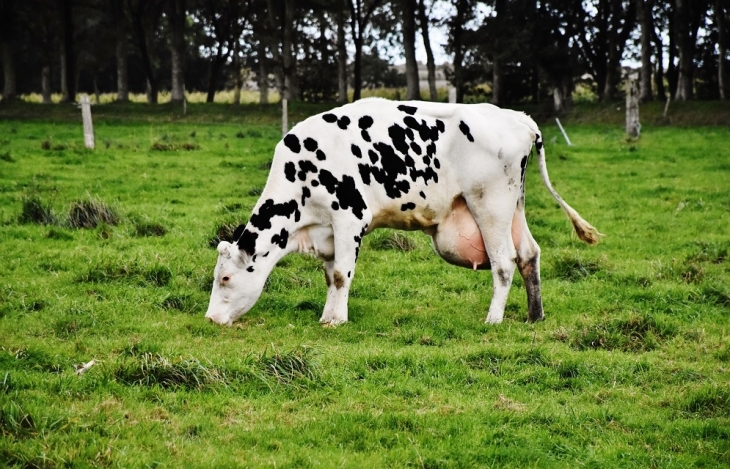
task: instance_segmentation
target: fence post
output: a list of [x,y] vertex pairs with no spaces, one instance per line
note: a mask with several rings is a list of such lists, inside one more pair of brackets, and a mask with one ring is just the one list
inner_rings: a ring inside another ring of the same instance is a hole
[[627,78],[626,101],[626,132],[629,137],[635,139],[639,138],[641,126],[639,120],[639,106],[637,80],[637,75],[634,73],[630,73]]
[[572,144],[566,132],[560,122],[558,118],[556,116],[555,120],[557,124],[565,139],[568,146],[572,146]]
[[456,88],[452,87],[449,87],[448,92],[448,99],[449,103],[456,103]]
[[81,97],[80,105],[82,112],[82,116],[85,147],[93,150],[95,147],[93,125],[91,113],[91,103],[88,95],[84,94]]
[[282,136],[286,135],[289,131],[288,126],[288,101],[285,97],[281,100],[282,106]]

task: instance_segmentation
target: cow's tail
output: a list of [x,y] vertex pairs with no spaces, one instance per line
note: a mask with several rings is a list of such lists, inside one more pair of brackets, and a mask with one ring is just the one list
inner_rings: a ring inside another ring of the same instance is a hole
[[537,130],[536,134],[535,145],[538,155],[538,164],[543,182],[549,191],[568,216],[572,223],[579,238],[585,242],[592,245],[597,244],[602,234],[594,227],[580,216],[578,212],[565,202],[552,186],[548,174],[547,170],[544,145],[541,134]]

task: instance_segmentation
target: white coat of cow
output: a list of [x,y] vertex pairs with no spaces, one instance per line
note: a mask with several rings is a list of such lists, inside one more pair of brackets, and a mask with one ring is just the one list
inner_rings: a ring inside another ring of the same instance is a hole
[[268,181],[247,225],[237,228],[233,243],[220,242],[212,292],[206,318],[217,323],[230,325],[254,306],[272,269],[281,258],[291,252],[311,253],[324,261],[328,292],[320,323],[334,325],[348,321],[348,296],[362,239],[371,230],[382,227],[424,231],[432,237],[434,248],[446,261],[472,269],[492,269],[494,292],[485,322],[501,323],[515,267],[519,269],[527,289],[528,321],[543,320],[539,267],[540,249],[527,227],[524,210],[524,181],[528,158],[534,144],[543,182],[571,220],[580,239],[594,245],[601,235],[558,195],[548,179],[543,142],[538,126],[527,115],[486,104],[467,105],[418,102],[395,102],[379,99],[366,99],[308,118],[294,127],[276,147]]

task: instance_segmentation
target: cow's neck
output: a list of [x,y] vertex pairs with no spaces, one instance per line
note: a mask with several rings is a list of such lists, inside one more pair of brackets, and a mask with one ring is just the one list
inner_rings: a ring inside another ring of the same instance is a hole
[[302,224],[301,213],[295,199],[283,202],[276,202],[272,199],[266,199],[262,198],[263,202],[258,204],[244,232],[238,240],[239,247],[254,257],[254,263],[259,257],[265,258],[273,265],[284,256],[296,249],[296,243],[292,242],[292,235],[300,229]]

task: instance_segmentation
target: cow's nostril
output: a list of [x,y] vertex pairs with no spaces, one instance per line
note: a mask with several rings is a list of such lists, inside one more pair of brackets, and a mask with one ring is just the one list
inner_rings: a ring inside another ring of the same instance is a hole
[[213,322],[213,319],[211,317],[207,316],[205,316],[205,320],[209,322]]

